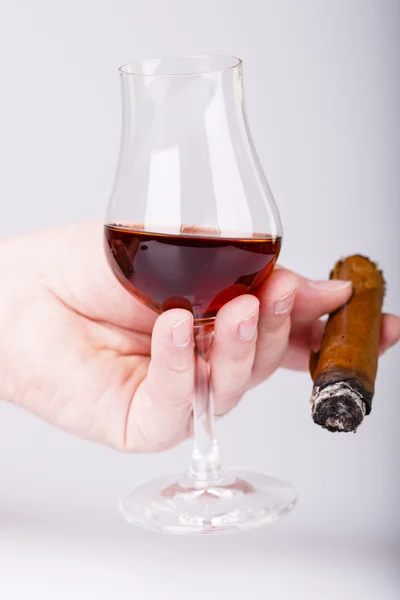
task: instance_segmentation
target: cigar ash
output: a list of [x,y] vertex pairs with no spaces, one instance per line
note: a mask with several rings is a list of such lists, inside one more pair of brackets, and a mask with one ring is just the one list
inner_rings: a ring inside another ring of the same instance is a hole
[[312,409],[312,416],[315,423],[332,432],[355,432],[363,420],[367,410],[366,404],[361,393],[347,381],[339,381],[334,383],[330,383],[323,386],[314,386],[311,399]]

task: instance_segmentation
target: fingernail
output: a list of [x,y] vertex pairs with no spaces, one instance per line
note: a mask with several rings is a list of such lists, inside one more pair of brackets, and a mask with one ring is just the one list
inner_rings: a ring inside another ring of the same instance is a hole
[[238,334],[241,339],[245,341],[250,341],[255,336],[257,329],[259,313],[258,307],[250,316],[240,322],[238,326]]
[[290,291],[279,299],[274,305],[274,313],[277,315],[282,315],[290,311],[292,307],[294,302],[295,292],[296,288],[294,286]]
[[173,342],[176,346],[182,347],[187,346],[190,342],[192,338],[193,332],[193,320],[191,316],[188,316],[181,320],[176,323],[170,327],[170,331]]
[[316,281],[308,280],[308,286],[314,289],[319,289],[323,291],[336,291],[348,288],[353,284],[349,281],[339,280],[328,280]]

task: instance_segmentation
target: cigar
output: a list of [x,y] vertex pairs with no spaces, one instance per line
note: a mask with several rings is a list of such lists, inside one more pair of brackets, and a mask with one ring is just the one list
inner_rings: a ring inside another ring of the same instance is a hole
[[330,275],[331,279],[350,280],[353,285],[353,294],[349,301],[341,308],[330,315],[323,336],[320,350],[310,354],[310,371],[314,384],[311,400],[312,408],[312,416],[315,423],[333,432],[355,432],[363,420],[371,411],[378,364],[380,329],[382,307],[385,289],[384,277],[375,264],[366,257],[359,255],[354,255],[338,261]]

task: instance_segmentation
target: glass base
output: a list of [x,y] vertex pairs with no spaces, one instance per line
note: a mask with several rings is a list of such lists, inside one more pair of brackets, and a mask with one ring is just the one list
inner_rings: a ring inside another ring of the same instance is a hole
[[180,534],[211,534],[241,531],[270,523],[289,512],[296,505],[296,494],[290,484],[270,476],[241,469],[232,469],[229,474],[212,483],[199,482],[191,478],[180,477],[176,475],[164,476],[148,482],[140,484],[120,503],[120,510],[128,522],[152,530]]

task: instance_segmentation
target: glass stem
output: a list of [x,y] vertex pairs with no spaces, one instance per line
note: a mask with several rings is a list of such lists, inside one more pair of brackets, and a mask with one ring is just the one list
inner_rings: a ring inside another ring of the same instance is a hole
[[193,405],[194,433],[194,444],[191,463],[188,474],[190,479],[195,479],[197,484],[216,482],[221,480],[225,475],[221,467],[220,458],[217,442],[214,435],[214,418],[213,403],[211,391],[211,378],[209,358],[214,329],[214,324],[195,324],[194,329],[195,355],[195,387]]

